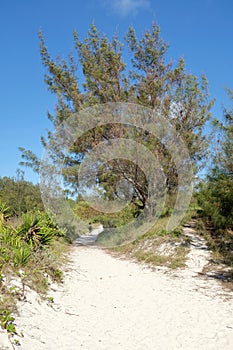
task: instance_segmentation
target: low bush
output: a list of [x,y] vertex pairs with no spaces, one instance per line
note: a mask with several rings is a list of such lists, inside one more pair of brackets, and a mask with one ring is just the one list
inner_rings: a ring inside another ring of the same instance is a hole
[[[17,225],[11,225],[11,221],[9,215],[10,210],[4,203],[0,203],[0,326],[6,329],[9,333],[15,332],[13,321],[13,317],[11,313],[16,310],[16,300],[24,295],[26,285],[40,293],[45,294],[48,287],[48,278],[58,282],[62,280],[62,272],[60,269],[64,253],[68,246],[63,232],[51,219],[47,213],[38,211],[23,214]],[[20,282],[21,288],[15,292],[16,287],[11,285],[11,281],[16,281]]]

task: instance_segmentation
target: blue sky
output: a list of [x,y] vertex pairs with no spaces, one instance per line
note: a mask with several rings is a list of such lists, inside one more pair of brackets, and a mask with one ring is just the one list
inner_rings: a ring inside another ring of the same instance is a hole
[[[215,117],[221,118],[222,103],[227,104],[228,100],[223,88],[227,86],[233,89],[233,0],[100,0],[65,0],[42,0],[38,1],[28,0],[0,0],[0,32],[1,46],[0,65],[1,69],[0,100],[1,135],[0,140],[0,176],[14,176],[20,160],[19,146],[30,149],[40,157],[42,150],[40,139],[41,135],[46,135],[46,129],[52,129],[51,125],[47,118],[47,111],[54,112],[55,99],[48,91],[43,81],[44,71],[41,62],[39,52],[38,30],[42,29],[50,52],[54,56],[68,54],[73,48],[73,32],[75,28],[83,39],[93,20],[99,29],[110,37],[117,31],[121,39],[129,26],[133,25],[139,35],[151,26],[153,20],[161,26],[161,37],[170,44],[169,55],[175,63],[181,55],[185,58],[187,70],[197,75],[205,73],[209,81],[211,95],[216,101],[213,111]],[[30,170],[24,169],[27,180],[36,181],[37,177]]]

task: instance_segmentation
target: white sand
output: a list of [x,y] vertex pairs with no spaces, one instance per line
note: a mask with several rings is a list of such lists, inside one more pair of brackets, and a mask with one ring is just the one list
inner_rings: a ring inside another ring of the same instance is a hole
[[28,301],[19,303],[21,317],[16,319],[16,327],[18,331],[23,330],[24,338],[20,339],[21,345],[15,348],[26,350],[74,350],[85,349],[96,350],[100,349],[113,350],[121,349],[128,350],[167,349],[172,350],[179,349],[196,350],[205,349],[228,350],[233,349],[233,296],[229,292],[227,301],[220,295],[225,293],[217,281],[206,281],[192,274],[177,273],[177,278],[161,271],[153,271],[135,263],[114,258],[103,250],[92,247],[72,247],[71,261],[66,272],[63,286],[57,287],[47,295],[54,297],[54,304],[35,302],[36,295],[31,292],[27,295]]

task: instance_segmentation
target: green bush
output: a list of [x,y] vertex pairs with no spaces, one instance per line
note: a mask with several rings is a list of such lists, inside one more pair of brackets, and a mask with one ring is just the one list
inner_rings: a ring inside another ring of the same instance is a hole
[[22,223],[17,228],[17,233],[22,237],[24,241],[32,246],[37,247],[45,245],[49,245],[55,236],[62,236],[63,232],[54,224],[50,218],[46,213],[39,212],[33,213],[26,213],[22,215]]
[[122,210],[118,212],[110,213],[105,213],[103,214],[92,208],[84,201],[79,201],[76,205],[74,209],[75,214],[81,219],[87,222],[100,223],[106,228],[113,228],[120,227],[134,220],[140,213],[137,203],[131,203]]
[[233,229],[233,183],[231,179],[226,176],[222,175],[217,178],[210,181],[204,184],[202,184],[201,189],[198,195],[198,202],[202,209],[200,212],[201,216],[206,218],[211,221],[216,229]]
[[10,209],[5,203],[0,200],[0,224],[4,224],[10,216]]

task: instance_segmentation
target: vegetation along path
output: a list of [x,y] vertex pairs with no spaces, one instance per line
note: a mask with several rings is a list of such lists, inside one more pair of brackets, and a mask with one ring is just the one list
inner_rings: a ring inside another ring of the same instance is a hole
[[105,250],[91,246],[77,246],[72,247],[69,263],[65,270],[63,286],[52,285],[47,300],[40,302],[36,301],[37,295],[28,290],[27,295],[27,301],[21,301],[19,307],[21,316],[15,320],[18,333],[21,329],[24,334],[23,338],[18,337],[21,344],[17,349],[29,350],[68,349],[72,350],[85,349],[125,349],[184,349],[207,350],[220,349],[229,350],[233,348],[233,293],[224,291],[219,282],[213,279],[207,280],[202,277],[201,271],[207,261],[209,252],[203,241],[194,235],[192,228],[186,227],[184,233],[190,236],[191,249],[188,256],[186,269],[179,269],[171,273],[158,269],[154,270],[134,262],[116,258],[108,254]]

